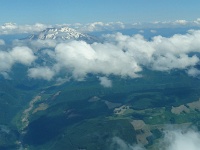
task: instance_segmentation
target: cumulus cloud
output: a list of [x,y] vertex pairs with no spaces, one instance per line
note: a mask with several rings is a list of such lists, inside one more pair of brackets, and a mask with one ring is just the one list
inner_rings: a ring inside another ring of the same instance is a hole
[[53,27],[51,25],[47,25],[39,23],[38,23],[31,25],[25,24],[27,25],[18,25],[15,23],[6,23],[0,26],[0,34],[13,34],[28,33],[32,33],[41,31],[49,27]]
[[0,72],[0,75],[2,75],[4,79],[10,80],[11,79],[8,73],[6,72]]
[[200,25],[200,18],[197,18],[194,22],[195,24]]
[[[93,22],[91,23],[83,24],[79,23],[71,24],[63,24],[78,30],[82,32],[91,32],[106,31],[111,31],[123,29],[132,27],[134,26],[130,24],[126,24],[122,22],[106,22],[108,23],[102,22]],[[58,25],[56,26],[60,26],[62,25]]]
[[5,71],[11,70],[10,69],[11,67],[14,62],[13,58],[11,56],[8,52],[0,51],[0,72]]
[[200,73],[200,70],[199,70],[195,68],[189,68],[191,69],[187,70],[188,75],[194,77],[199,77]]
[[30,41],[30,46],[34,48],[39,49],[43,47],[51,47],[52,48],[56,46],[57,42],[56,40],[52,40],[48,39],[46,40],[36,40]]
[[127,28],[131,26],[121,22],[110,22],[106,23],[102,22],[92,22],[94,23],[84,24],[86,25],[78,24],[72,25],[77,29],[84,32],[93,32],[98,31],[113,30],[117,30]]
[[14,61],[28,66],[29,65],[36,59],[36,55],[35,57],[31,49],[27,47],[14,47],[9,53],[11,57]]
[[139,33],[144,33],[144,30],[139,30]]
[[187,67],[196,65],[198,63],[199,59],[196,55],[191,56],[187,55],[191,52],[199,52],[200,50],[200,46],[198,43],[199,41],[200,31],[196,31],[192,30],[187,33],[188,34],[182,35],[175,35],[169,38],[167,38],[160,36],[153,37],[151,41],[148,41],[144,39],[145,38],[140,35],[135,35],[132,37],[118,33],[117,34],[108,36],[111,39],[120,47],[125,50],[136,60],[138,64],[146,66],[154,70],[165,71],[173,69],[186,69]]
[[13,40],[12,42],[12,46],[27,46],[31,48],[34,52],[36,52],[41,49],[44,48],[55,48],[56,46],[59,42],[60,41],[54,40],[46,39],[48,40]]
[[[123,77],[129,77],[133,78],[137,77],[141,77],[140,73],[144,67],[152,70],[165,71],[169,71],[175,69],[185,69],[189,76],[198,76],[200,71],[195,67],[199,62],[199,58],[194,54],[200,52],[200,30],[190,30],[185,34],[176,34],[170,37],[156,36],[149,40],[145,39],[142,35],[138,34],[131,36],[120,33],[106,35],[104,43],[95,43],[91,44],[81,41],[68,41],[61,43],[61,41],[51,40],[41,40],[25,41],[15,40],[13,43],[14,48],[9,51],[0,51],[0,73],[4,72],[4,77],[9,70],[10,70],[14,63],[19,63],[30,66],[32,62],[36,59],[35,55],[39,55],[36,57],[42,57],[40,52],[37,51],[43,48],[50,48],[51,50],[46,50],[44,54],[48,55],[52,60],[52,66],[45,66],[45,61],[43,65],[37,63],[36,68],[32,66],[28,72],[28,75],[32,78],[39,78],[49,80],[64,70],[68,72],[68,76],[71,76],[75,79],[80,80],[85,78],[89,74],[100,74],[104,76],[115,75]],[[0,27],[0,34],[7,34],[24,31],[22,33],[40,31],[50,26],[38,23],[33,25],[18,25],[14,23],[6,23]],[[119,22],[112,22],[108,23],[98,22],[85,25],[77,23],[76,26],[83,29],[84,27],[89,31],[111,30],[126,28],[126,24]],[[176,20],[175,24],[188,24],[189,22],[185,20]],[[40,75],[39,72],[43,69],[47,70],[47,75]],[[6,43],[2,40],[0,40],[0,45],[4,45]],[[199,19],[194,21],[197,25]],[[33,55],[33,50],[37,54]],[[153,29],[151,32],[155,32]]]
[[108,31],[112,31],[124,29],[128,29],[135,28],[139,29],[152,28],[163,28],[180,27],[184,26],[191,27],[199,27],[200,23],[200,18],[195,19],[197,20],[191,21],[181,19],[172,21],[157,21],[144,23],[138,22],[129,23],[117,22],[95,22],[84,24],[79,23],[69,24],[60,24],[50,25],[39,23],[31,24],[19,25],[15,23],[6,23],[2,25],[0,25],[0,34],[12,34],[27,33],[31,33],[39,32],[47,28],[58,27],[63,27],[65,26],[70,27],[82,32],[89,32]]
[[36,23],[31,25],[32,24],[19,25],[15,23],[6,23],[0,26],[0,34],[15,34],[26,33],[30,33],[39,32],[47,28],[56,27],[62,27],[66,26],[71,27],[80,31],[85,32],[92,32],[97,31],[112,30],[123,29],[127,27],[133,27],[130,25],[126,25],[125,23],[119,22],[110,22],[106,23],[100,22],[92,22],[94,23],[82,24],[78,23],[72,24],[63,24],[49,25],[40,23]]
[[136,28],[138,29],[153,28],[163,28],[180,27],[199,27],[200,23],[200,18],[197,18],[197,19],[193,21],[189,21],[187,20],[181,19],[170,21],[158,21],[141,23],[141,22],[126,23],[120,22],[106,22],[108,23],[102,22],[95,22],[86,24],[82,24],[78,23],[69,25],[68,23],[68,27],[69,26],[76,29],[80,31],[87,32],[105,31],[114,31],[116,30]]
[[156,33],[158,31],[154,30],[150,30],[151,33]]
[[31,24],[19,25],[15,23],[5,23],[2,25],[0,25],[0,35],[3,34],[11,34],[28,33],[32,33],[39,32],[47,28],[58,27],[63,27],[65,26],[70,27],[82,32],[89,32],[108,31],[112,31],[124,29],[128,29],[135,28],[139,29],[152,28],[163,28],[180,27],[184,26],[191,27],[199,27],[200,23],[200,18],[195,19],[197,20],[190,21],[182,19],[180,19],[172,21],[158,21],[143,23],[140,22],[126,23],[118,21],[119,22],[95,22],[84,24],[79,23],[69,24],[60,24],[50,25],[39,23]]
[[112,81],[110,80],[106,77],[99,77],[100,83],[103,87],[109,88],[112,87]]
[[17,25],[14,23],[6,23],[0,27],[2,28],[0,29],[5,29],[12,30],[17,28]]
[[191,28],[195,27],[199,27],[200,23],[200,18],[196,18],[198,19],[192,21],[181,19],[170,21],[155,21],[151,23],[142,24],[141,23],[140,28],[141,26],[146,28],[150,27],[155,28],[167,28],[178,27],[176,28],[181,27],[191,27]]
[[[28,46],[32,48],[38,57],[43,57],[43,54],[47,55],[54,61],[51,61],[51,66],[46,65],[47,58],[42,58],[44,63],[42,65],[37,63],[37,67],[29,71],[29,77],[36,78],[38,77],[43,79],[50,80],[61,71],[65,70],[69,75],[75,79],[80,80],[84,79],[90,73],[98,75],[99,74],[107,76],[112,75],[134,78],[137,77],[141,77],[141,72],[144,67],[152,70],[163,71],[169,71],[175,69],[187,70],[187,73],[191,76],[198,75],[199,70],[194,68],[199,62],[199,58],[195,54],[200,52],[200,30],[190,30],[185,34],[176,34],[171,37],[156,36],[149,40],[145,39],[142,35],[138,34],[131,36],[120,33],[105,35],[105,43],[97,43],[89,44],[83,41],[68,41],[61,43],[55,40],[47,40],[29,41]],[[36,59],[31,49],[25,47],[26,43],[14,41],[15,48],[8,52],[4,51],[0,51],[1,70],[9,70],[15,62],[24,64],[25,65],[29,65]],[[39,75],[40,67],[47,67],[48,76]],[[44,50],[38,51],[38,49],[44,48],[48,47],[52,50]]]
[[[52,51],[51,52],[47,52],[56,62],[53,67],[55,68],[55,74],[61,70],[66,70],[72,74],[73,78],[79,80],[84,78],[88,73],[99,74],[103,74],[108,75],[112,74],[121,76],[125,77],[128,76],[133,77],[137,77],[139,76],[135,73],[141,71],[141,69],[137,64],[137,63],[133,58],[116,46],[112,44],[109,43],[105,44],[100,43],[90,44],[92,45],[85,43],[87,42],[79,41],[72,41],[70,42],[58,44],[55,48],[54,55]],[[128,66],[126,67],[123,66]]]
[[39,79],[43,79],[48,80],[48,81],[52,79],[55,73],[54,71],[47,67],[38,67],[36,68],[30,68],[28,71],[28,76],[32,78]]
[[183,20],[177,20],[173,23],[175,24],[186,25],[188,22],[189,21]]
[[176,56],[172,54],[167,54],[163,56],[155,56],[157,57],[153,60],[152,61],[152,66],[151,64],[152,69],[162,71],[168,71],[174,69],[186,69],[187,67],[196,65],[199,61],[199,58],[196,56],[189,57],[189,56],[185,54],[181,54],[177,56]]
[[36,58],[36,57],[30,48],[26,47],[14,47],[12,50],[8,51],[0,51],[0,73],[4,75],[4,76],[6,75],[5,72],[9,72],[12,67],[15,63],[21,63],[21,64],[29,66]]
[[[168,38],[160,36],[155,36],[150,40],[146,40],[142,35],[138,34],[132,36],[124,35],[120,33],[106,35],[105,38],[106,39],[104,43],[97,43],[89,44],[83,41],[70,41],[63,43],[55,43],[51,46],[55,46],[54,50],[44,52],[50,57],[54,59],[54,63],[52,67],[54,68],[51,78],[55,75],[62,70],[66,70],[75,79],[84,79],[89,73],[96,74],[102,74],[106,76],[113,75],[124,77],[129,77],[133,78],[137,77],[141,77],[140,73],[143,67],[148,68],[152,70],[163,71],[169,71],[174,69],[178,69],[187,70],[188,74],[190,75],[194,74],[194,71],[188,69],[194,68],[199,62],[199,58],[194,53],[200,53],[200,30],[191,30],[186,34],[176,34]],[[198,72],[196,69],[196,73]],[[50,78],[46,78],[49,80]]]
[[0,45],[5,45],[5,41],[1,39],[0,40]]
[[[96,74],[101,73],[107,75],[114,74],[114,75],[135,77],[137,76],[135,72],[139,72],[141,69],[137,64],[134,59],[133,59],[119,48],[116,46],[112,44],[107,43],[105,44],[98,43],[92,44],[91,45],[86,43],[87,42],[79,41],[73,41],[71,42],[57,45],[55,49],[55,54],[57,61],[57,65],[63,68],[66,68],[71,70],[74,77],[76,78],[83,77],[89,73],[93,73]],[[125,69],[124,66],[129,66]]]
[[165,135],[163,140],[162,138],[162,145],[160,149],[169,150],[199,150],[200,144],[200,134],[194,130],[190,130],[186,131],[182,130],[168,130],[170,131],[165,131]]

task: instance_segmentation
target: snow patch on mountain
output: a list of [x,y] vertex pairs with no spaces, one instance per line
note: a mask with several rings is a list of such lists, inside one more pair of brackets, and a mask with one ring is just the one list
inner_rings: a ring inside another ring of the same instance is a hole
[[45,40],[49,39],[54,40],[82,40],[88,42],[93,42],[97,40],[97,38],[77,31],[74,29],[67,27],[61,27],[59,28],[48,28],[44,30],[38,34],[34,34],[30,35],[27,39],[32,40]]

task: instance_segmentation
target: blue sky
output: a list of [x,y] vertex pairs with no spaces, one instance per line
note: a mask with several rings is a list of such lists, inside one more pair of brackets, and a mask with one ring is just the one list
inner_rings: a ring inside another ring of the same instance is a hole
[[200,17],[200,0],[194,0],[190,1],[188,0],[1,0],[0,7],[0,24],[7,22],[14,22],[18,24],[32,24],[37,22],[49,24],[70,23],[87,23],[99,21],[106,22],[112,22],[120,21],[128,23],[137,22],[167,21],[171,21],[181,19],[190,20],[194,20]]

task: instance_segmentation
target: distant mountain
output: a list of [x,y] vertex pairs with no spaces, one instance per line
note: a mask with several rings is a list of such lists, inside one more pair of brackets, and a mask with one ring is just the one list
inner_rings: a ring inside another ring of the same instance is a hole
[[62,27],[58,28],[48,28],[42,31],[37,34],[33,34],[29,36],[26,38],[24,39],[35,40],[39,40],[37,39],[44,40],[50,39],[54,40],[52,39],[61,40],[81,40],[85,41],[89,43],[94,43],[92,42],[98,41],[98,38],[94,37],[95,36],[90,36],[90,35],[79,32],[77,30],[67,27]]

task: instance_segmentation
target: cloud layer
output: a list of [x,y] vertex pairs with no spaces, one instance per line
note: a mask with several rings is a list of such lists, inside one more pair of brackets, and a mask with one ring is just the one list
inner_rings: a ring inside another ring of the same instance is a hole
[[[14,47],[11,51],[0,51],[0,72],[4,72],[10,70],[10,69],[14,63],[19,63],[30,66],[28,73],[28,77],[50,80],[59,75],[60,72],[66,72],[66,76],[71,77],[77,80],[82,80],[89,74],[93,74],[106,76],[113,75],[132,78],[141,77],[142,71],[144,67],[152,70],[163,71],[168,71],[176,69],[185,70],[192,77],[198,76],[200,71],[195,67],[199,62],[199,58],[197,55],[200,51],[200,30],[191,30],[184,34],[176,34],[168,38],[160,36],[155,36],[150,40],[146,40],[142,35],[138,34],[132,36],[124,35],[120,33],[105,35],[105,42],[89,44],[83,41],[68,41],[60,43],[59,41],[52,40],[40,41],[42,40],[26,42],[16,41],[13,43]],[[99,78],[102,85],[110,86],[109,79],[105,78]],[[42,64],[37,63],[34,67],[30,65],[37,58],[44,60]],[[38,50],[45,47],[51,48],[49,49]]]
[[53,27],[52,26],[39,23],[38,23],[31,25],[18,25],[15,23],[6,23],[0,26],[0,35],[5,34],[16,34],[27,33],[31,34],[29,33],[39,32],[49,27]]
[[[53,71],[55,75],[56,74],[60,72],[62,70],[66,70],[67,72],[71,72],[73,78],[78,80],[83,79],[86,75],[90,73],[97,74],[101,74],[108,75],[112,74],[117,75],[124,77],[128,76],[133,78],[139,76],[135,73],[141,71],[141,67],[139,66],[138,65],[134,58],[132,58],[129,54],[122,51],[121,49],[114,45],[110,43],[100,44],[102,43],[87,44],[86,42],[80,41],[70,41],[72,42],[58,44],[55,48],[54,52],[51,51],[47,52],[56,62],[52,68],[51,66],[51,71]],[[50,79],[48,75],[47,79]],[[123,67],[126,66],[128,67]],[[41,72],[42,74],[42,69]]]
[[183,35],[175,35],[169,38],[158,36],[154,37],[149,41],[139,34],[137,35],[130,36],[119,33],[105,36],[107,42],[103,43],[98,43],[88,44],[82,41],[72,41],[64,43],[57,44],[54,51],[46,51],[52,59],[55,59],[55,63],[51,70],[52,72],[51,77],[47,76],[47,80],[50,80],[53,76],[53,75],[58,73],[62,70],[66,70],[72,74],[73,78],[78,79],[84,78],[87,74],[91,73],[96,74],[102,74],[107,76],[112,74],[123,77],[130,77],[132,78],[139,77],[141,72],[144,67],[148,68],[152,70],[163,71],[169,71],[175,69],[184,69],[188,70],[188,75],[194,76],[194,74],[198,74],[198,70],[194,71],[194,67],[198,64],[199,58],[195,54],[191,54],[192,52],[199,53],[200,51],[200,30],[190,30],[187,34]]
[[172,21],[157,21],[144,23],[138,22],[129,23],[117,22],[95,22],[84,24],[79,23],[69,24],[59,24],[51,25],[39,23],[31,24],[19,25],[15,23],[5,23],[2,25],[0,25],[0,35],[5,34],[16,34],[27,33],[31,34],[32,33],[39,32],[47,28],[56,27],[60,27],[67,26],[75,29],[82,32],[90,32],[109,31],[113,31],[117,30],[135,28],[133,29],[139,28],[137,29],[152,28],[162,28],[181,27],[200,27],[200,18],[195,19],[197,20],[189,21],[181,19]]

